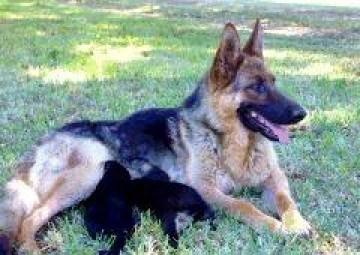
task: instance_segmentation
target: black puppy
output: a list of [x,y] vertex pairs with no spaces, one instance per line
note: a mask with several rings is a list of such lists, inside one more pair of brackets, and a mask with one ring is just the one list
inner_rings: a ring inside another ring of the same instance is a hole
[[9,237],[5,235],[0,235],[0,255],[10,255],[11,253],[11,246]]
[[169,237],[170,244],[175,247],[177,246],[178,235],[176,221],[178,213],[183,213],[193,217],[195,221],[209,219],[213,219],[214,215],[211,209],[194,189],[186,185],[169,181],[169,178],[165,172],[154,166],[146,176],[138,179],[130,180],[130,176],[127,170],[121,165],[115,161],[108,161],[105,165],[105,172],[104,176],[98,185],[95,191],[86,202],[85,223],[89,232],[92,237],[102,233],[110,235],[115,235],[115,241],[108,254],[118,254],[123,247],[127,238],[131,236],[135,223],[134,217],[132,215],[132,208],[136,207],[143,211],[149,210],[161,221],[164,231]]
[[101,254],[118,254],[125,244],[127,237],[131,235],[135,225],[135,220],[133,216],[133,212],[131,202],[123,188],[130,181],[130,174],[126,171],[118,171],[113,167],[113,163],[107,162],[105,165],[105,172],[103,177],[90,197],[84,202],[85,208],[85,212],[84,217],[85,225],[91,237],[95,239],[97,234],[115,235],[116,237],[109,253],[101,252]]

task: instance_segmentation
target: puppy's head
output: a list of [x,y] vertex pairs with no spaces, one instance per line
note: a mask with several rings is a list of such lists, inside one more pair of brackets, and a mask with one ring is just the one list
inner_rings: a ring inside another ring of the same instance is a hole
[[114,183],[125,182],[130,181],[131,178],[129,173],[127,169],[116,161],[106,161],[104,167],[105,172],[103,178],[103,179],[111,183],[113,182]]
[[167,182],[171,181],[168,175],[168,174],[159,168],[155,166],[152,166],[148,173],[142,178],[153,180]]

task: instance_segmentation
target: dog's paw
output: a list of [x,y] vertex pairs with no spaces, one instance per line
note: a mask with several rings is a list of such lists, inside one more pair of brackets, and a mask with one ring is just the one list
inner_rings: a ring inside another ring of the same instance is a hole
[[274,218],[270,217],[268,217],[267,220],[267,225],[269,230],[274,233],[277,233],[281,235],[287,234],[286,233],[283,226],[282,222]]
[[22,243],[18,251],[18,253],[19,255],[36,254],[41,254],[41,251],[37,245],[35,241],[28,241],[26,242]]
[[314,231],[311,226],[301,215],[298,210],[289,210],[285,212],[284,212],[282,216],[282,225],[284,232],[288,233],[289,234],[295,234],[300,235],[306,237],[310,237],[313,235]]

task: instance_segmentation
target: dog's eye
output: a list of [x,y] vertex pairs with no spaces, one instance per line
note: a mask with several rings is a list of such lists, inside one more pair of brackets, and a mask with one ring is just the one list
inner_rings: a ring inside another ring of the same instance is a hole
[[256,92],[260,94],[264,94],[267,93],[267,88],[265,84],[263,83],[257,83],[259,84],[254,84],[252,87]]

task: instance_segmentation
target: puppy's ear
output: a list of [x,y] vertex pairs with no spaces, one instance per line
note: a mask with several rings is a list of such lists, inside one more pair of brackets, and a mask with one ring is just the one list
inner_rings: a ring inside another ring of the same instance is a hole
[[117,161],[113,160],[109,160],[105,162],[104,165],[104,170],[106,171],[117,170],[117,169],[122,167]]
[[255,23],[254,28],[250,37],[243,49],[243,52],[251,56],[255,56],[261,58],[263,58],[263,50],[264,46],[263,40],[264,34],[263,29],[260,22],[260,19],[258,18]]
[[130,181],[131,179],[131,177],[128,170],[124,167],[122,166],[118,169],[116,170],[119,171],[119,175],[121,179],[121,181]]
[[216,53],[214,61],[212,67],[210,71],[210,77],[212,86],[214,90],[224,87],[231,83],[235,79],[238,68],[243,59],[240,44],[240,39],[236,29],[234,25],[230,23],[226,24],[223,32],[221,41]]
[[106,177],[114,181],[118,180],[119,181],[127,181],[131,179],[130,175],[127,169],[116,161],[112,160],[108,161],[106,161],[104,167],[105,172],[104,177]]

